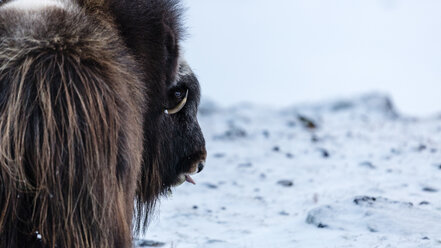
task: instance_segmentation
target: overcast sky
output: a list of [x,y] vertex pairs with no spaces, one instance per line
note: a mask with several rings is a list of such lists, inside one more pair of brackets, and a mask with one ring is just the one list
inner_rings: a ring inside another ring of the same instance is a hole
[[348,96],[374,91],[384,92],[390,94],[400,111],[408,114],[427,115],[441,111],[441,1],[437,0],[273,0],[186,0],[187,11],[186,21],[190,35],[184,45],[186,56],[200,79],[202,85],[203,95],[228,106],[243,101],[280,106]]

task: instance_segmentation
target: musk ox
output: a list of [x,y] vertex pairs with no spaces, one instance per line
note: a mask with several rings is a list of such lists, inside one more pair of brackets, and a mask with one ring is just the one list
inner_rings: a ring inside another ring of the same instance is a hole
[[21,247],[81,248],[131,247],[133,231],[142,231],[147,223],[148,216],[159,196],[185,181],[194,183],[190,175],[202,170],[206,156],[204,140],[196,118],[200,95],[199,83],[180,53],[179,44],[182,34],[180,20],[181,8],[177,0],[8,0],[0,2],[0,248]]

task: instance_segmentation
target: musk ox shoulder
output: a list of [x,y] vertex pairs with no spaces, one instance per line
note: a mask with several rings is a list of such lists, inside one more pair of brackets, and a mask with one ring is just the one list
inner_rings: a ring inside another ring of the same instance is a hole
[[199,83],[180,53],[179,45],[182,32],[180,21],[181,7],[177,0],[9,0],[0,2],[0,248],[21,247],[82,247],[86,248],[131,247],[133,231],[142,231],[158,197],[183,182],[194,182],[190,175],[202,170],[206,156],[204,139],[196,118],[200,95]]

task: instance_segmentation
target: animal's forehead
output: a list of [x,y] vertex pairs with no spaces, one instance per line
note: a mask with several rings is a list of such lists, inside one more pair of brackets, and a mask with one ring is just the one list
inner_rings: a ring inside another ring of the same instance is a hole
[[172,83],[171,87],[178,86],[181,84],[185,84],[186,86],[190,88],[194,88],[194,87],[198,88],[198,82],[194,75],[194,74],[191,68],[183,57],[179,57],[178,62],[177,71],[174,82]]
[[179,57],[178,62],[178,69],[175,81],[178,82],[184,77],[186,76],[193,75],[193,73],[190,67],[184,57]]

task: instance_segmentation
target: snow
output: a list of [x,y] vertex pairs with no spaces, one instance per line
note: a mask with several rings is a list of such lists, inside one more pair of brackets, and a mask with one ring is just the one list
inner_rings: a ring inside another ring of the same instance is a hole
[[388,97],[380,94],[369,94],[349,99],[333,100],[278,109],[250,104],[224,108],[211,101],[203,101],[199,119],[206,138],[209,155],[203,172],[194,177],[197,185],[185,184],[175,189],[172,197],[162,200],[145,236],[140,238],[162,242],[155,247],[192,248],[256,248],[279,247],[313,248],[320,247],[367,247],[441,247],[441,145],[441,117],[418,119],[404,116],[398,113]]

